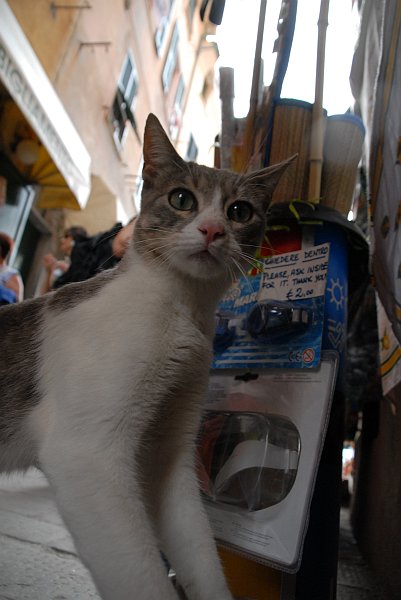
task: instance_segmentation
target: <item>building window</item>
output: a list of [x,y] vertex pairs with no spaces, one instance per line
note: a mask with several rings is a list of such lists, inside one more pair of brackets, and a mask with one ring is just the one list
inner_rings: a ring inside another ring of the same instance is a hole
[[156,26],[156,28],[154,37],[157,53],[160,57],[167,32],[174,0],[150,0],[152,10],[153,20]]
[[125,57],[112,106],[110,118],[113,128],[113,137],[118,148],[121,149],[124,142],[127,131],[127,126],[129,122],[138,138],[137,126],[134,115],[135,102],[138,92],[138,77],[137,72],[133,58],[129,52]]
[[193,135],[191,133],[186,155],[186,160],[189,161],[196,161],[196,160],[198,153],[198,148],[195,142]]
[[179,79],[175,95],[173,107],[170,115],[169,124],[170,137],[174,142],[177,138],[179,129],[181,125],[182,113],[182,108],[184,97],[185,88],[183,79],[182,74]]
[[171,83],[178,61],[178,25],[176,24],[174,28],[169,47],[167,54],[165,63],[162,74],[162,80],[164,93],[167,93],[169,91]]
[[143,157],[142,157],[139,165],[137,173],[135,189],[133,193],[133,202],[137,213],[139,213],[141,208],[141,204],[143,185],[143,181],[142,174],[144,163]]
[[187,11],[190,31],[192,31],[192,28],[193,20],[196,8],[196,0],[189,0],[188,3]]

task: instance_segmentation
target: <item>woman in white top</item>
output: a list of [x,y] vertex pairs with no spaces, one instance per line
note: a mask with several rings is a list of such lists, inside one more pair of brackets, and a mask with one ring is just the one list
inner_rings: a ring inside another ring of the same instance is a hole
[[[0,232],[0,287],[4,289],[4,298],[9,298],[9,303],[23,301],[24,287],[21,276],[18,270],[11,267],[6,263],[14,245],[12,238],[4,232]],[[5,300],[3,303],[7,303]]]

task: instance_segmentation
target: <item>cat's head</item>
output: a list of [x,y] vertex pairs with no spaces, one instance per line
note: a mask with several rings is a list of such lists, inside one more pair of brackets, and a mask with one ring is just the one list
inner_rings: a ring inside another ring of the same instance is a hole
[[146,122],[144,138],[144,150],[143,187],[141,209],[135,228],[134,243],[136,250],[147,260],[186,275],[205,280],[221,279],[232,280],[249,267],[263,236],[265,225],[265,216],[275,187],[280,177],[292,159],[287,161],[247,175],[202,166],[182,160],[173,147],[157,118],[151,113]]

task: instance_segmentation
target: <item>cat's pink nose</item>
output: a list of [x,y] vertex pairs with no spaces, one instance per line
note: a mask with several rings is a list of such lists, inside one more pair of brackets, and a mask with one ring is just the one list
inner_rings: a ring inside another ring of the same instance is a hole
[[225,230],[224,225],[212,222],[204,222],[197,228],[205,237],[205,241],[207,246],[216,239],[225,235]]

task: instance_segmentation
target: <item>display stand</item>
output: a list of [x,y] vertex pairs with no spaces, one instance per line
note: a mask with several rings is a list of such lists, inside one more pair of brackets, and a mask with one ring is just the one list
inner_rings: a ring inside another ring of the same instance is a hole
[[[315,243],[330,242],[330,256],[326,290],[325,314],[322,345],[324,349],[332,349],[339,353],[340,364],[325,441],[316,480],[310,512],[308,530],[305,540],[302,562],[297,573],[293,598],[297,600],[334,600],[336,592],[339,531],[339,518],[341,502],[341,478],[343,433],[345,409],[344,400],[345,349],[346,345],[348,291],[348,273],[349,255],[361,252],[367,252],[367,247],[358,229],[335,211],[321,207],[312,210],[306,205],[298,205],[299,221],[313,223],[314,219],[322,219],[320,225],[293,225],[293,233],[282,233],[278,236],[281,244],[288,244],[288,239],[300,237],[294,232],[301,227],[303,231],[303,238],[310,236],[314,238]],[[276,207],[276,216],[271,222],[289,225],[290,220],[283,218],[280,207]],[[288,208],[284,212],[290,214]]]
[[224,548],[220,548],[219,553],[228,583],[231,591],[236,598],[246,598],[270,600],[285,600],[282,594],[283,588],[283,575],[280,571],[272,569],[254,561],[247,559]]
[[[255,94],[251,95],[250,109],[241,138],[241,129],[233,117],[232,105],[233,73],[228,70],[221,71],[222,129],[220,154],[222,167],[244,172],[281,161],[296,153],[298,157],[282,179],[274,194],[265,242],[259,255],[262,261],[271,254],[296,253],[306,248],[327,245],[330,249],[325,285],[320,346],[316,344],[316,328],[308,339],[294,330],[294,337],[290,332],[276,355],[272,352],[256,353],[249,343],[247,333],[269,340],[270,328],[263,326],[264,310],[253,328],[240,309],[230,315],[231,303],[226,303],[219,314],[218,331],[214,368],[235,368],[238,356],[250,359],[249,370],[252,375],[252,359],[260,369],[268,369],[287,352],[287,363],[277,366],[310,371],[320,363],[320,350],[335,352],[339,365],[327,413],[328,423],[319,423],[322,444],[308,460],[313,462],[314,476],[308,480],[309,502],[306,515],[299,517],[296,525],[301,543],[297,557],[276,554],[263,537],[273,520],[268,508],[260,511],[263,550],[259,551],[247,541],[244,545],[225,525],[225,518],[219,519],[219,508],[209,509],[217,540],[223,543],[220,552],[227,579],[234,597],[256,600],[334,600],[336,594],[344,407],[343,384],[347,327],[347,305],[350,294],[368,274],[352,264],[367,264],[368,250],[362,234],[346,218],[350,207],[363,138],[363,128],[343,115],[328,122],[322,103],[325,39],[329,1],[322,0],[319,13],[315,100],[313,105],[293,99],[280,99],[280,93],[289,57],[296,18],[297,0],[283,0],[278,28],[276,69],[271,84],[256,105]],[[306,300],[300,307],[295,303],[286,311],[279,298],[274,309],[277,314],[290,314],[289,321],[308,326],[323,307],[319,299],[311,300],[307,296],[307,284],[301,283],[299,289],[291,288],[291,295]],[[272,288],[292,286],[288,271],[282,276],[271,276]],[[276,505],[275,514],[278,520],[288,518],[282,508],[290,499],[291,493]],[[254,81],[260,81],[260,57],[255,55]],[[241,528],[241,513],[226,507],[233,520]],[[238,478],[228,491],[232,493],[227,502],[235,502],[235,491],[242,481]],[[226,499],[221,494],[220,478],[217,483],[217,501]],[[296,268],[309,276],[308,268],[298,264]],[[290,536],[281,533],[284,550]],[[247,314],[253,305],[246,306],[245,291],[242,300]],[[243,516],[243,523],[252,523],[252,517]],[[341,202],[341,214],[337,209],[337,196]],[[345,159],[339,171],[338,157]],[[261,3],[261,19],[264,18],[264,3]],[[289,392],[290,402],[296,402],[295,396]],[[231,343],[231,348],[224,349],[225,343]],[[258,38],[263,29],[259,23]],[[270,403],[266,389],[266,405]]]
[[[219,550],[233,596],[260,600],[331,600],[335,598],[337,566],[341,477],[341,469],[344,411],[343,381],[347,324],[348,276],[348,264],[364,263],[367,255],[367,246],[358,229],[333,209],[301,203],[297,207],[298,220],[288,205],[276,206],[271,213],[267,235],[269,248],[277,256],[282,252],[294,252],[305,246],[326,243],[330,244],[331,251],[327,274],[322,345],[324,351],[335,352],[340,362],[339,375],[336,379],[327,428],[323,427],[321,435],[325,440],[318,465],[316,479],[310,483],[311,502],[307,518],[308,525],[299,564],[288,563],[281,565],[256,556],[245,557],[246,552],[237,547],[232,550],[225,545]],[[351,293],[367,275],[362,272],[353,272]],[[288,387],[290,402],[294,403],[291,393]],[[291,340],[287,340],[289,352],[291,348]],[[262,562],[274,563],[270,567]],[[268,386],[271,395],[272,386]]]

